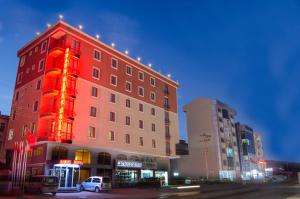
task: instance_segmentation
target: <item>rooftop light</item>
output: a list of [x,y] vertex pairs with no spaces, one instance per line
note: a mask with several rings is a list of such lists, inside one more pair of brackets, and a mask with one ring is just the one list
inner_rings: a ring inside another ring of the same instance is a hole
[[112,41],[111,45],[114,49],[115,46],[115,43],[113,42]]
[[83,28],[83,26],[79,24],[78,27],[81,31]]
[[128,55],[129,53],[129,51],[127,50],[125,50],[125,54]]
[[47,27],[50,28],[51,26],[51,24],[47,23]]
[[99,41],[100,35],[98,34],[96,34],[95,38],[96,36],[96,40],[97,38]]
[[61,14],[58,15],[58,16],[60,20],[63,20],[64,16]]
[[138,56],[137,59],[140,63],[141,59],[140,56],[139,58]]
[[152,65],[151,62],[150,64],[149,62],[148,67],[150,67],[151,69]]
[[171,78],[171,74],[167,74],[167,77],[170,78]]
[[36,32],[36,35],[39,36],[40,34],[40,32]]

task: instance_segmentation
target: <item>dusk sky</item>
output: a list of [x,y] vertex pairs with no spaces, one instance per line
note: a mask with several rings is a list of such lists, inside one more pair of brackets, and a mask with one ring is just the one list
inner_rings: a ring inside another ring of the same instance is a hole
[[223,1],[203,0],[194,1],[190,0],[142,1],[126,0],[68,1],[26,1],[0,0],[0,56],[1,60],[0,95],[0,110],[5,114],[9,114],[18,61],[16,54],[18,49],[35,37],[35,33],[45,31],[47,23],[56,23],[58,14],[63,14],[66,22],[74,26],[82,24],[86,33],[93,35],[100,33],[102,41],[108,44],[115,41],[117,49],[123,51],[127,48],[133,58],[140,56],[145,64],[151,62],[154,69],[164,74],[171,73],[172,78],[179,81],[180,87],[178,92],[179,110],[179,121],[181,138],[186,139],[186,122],[182,107],[195,98],[202,97],[218,99],[232,107],[237,111],[237,121],[247,124],[263,135],[266,159],[275,159],[300,161],[300,63],[300,1],[292,0]]

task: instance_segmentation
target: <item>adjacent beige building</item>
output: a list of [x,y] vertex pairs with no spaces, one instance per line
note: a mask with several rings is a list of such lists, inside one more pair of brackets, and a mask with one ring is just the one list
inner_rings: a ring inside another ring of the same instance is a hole
[[187,118],[187,128],[189,155],[185,155],[174,161],[173,172],[182,177],[191,177],[193,178],[206,177],[210,179],[225,179],[234,180],[240,177],[240,166],[234,117],[235,117],[236,113],[232,108],[217,100],[199,98],[192,101],[183,108]]

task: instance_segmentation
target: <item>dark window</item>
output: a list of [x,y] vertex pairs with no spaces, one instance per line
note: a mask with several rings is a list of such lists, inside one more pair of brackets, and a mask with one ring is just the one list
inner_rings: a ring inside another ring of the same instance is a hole
[[111,66],[114,68],[117,68],[118,66],[118,61],[116,59],[112,58],[111,62]]
[[98,95],[98,89],[96,87],[92,87],[92,96],[97,97]]
[[143,104],[139,104],[139,111],[143,112]]
[[126,107],[129,108],[130,108],[131,104],[129,99],[126,99]]
[[110,121],[113,121],[114,122],[116,118],[115,117],[115,113],[114,112],[110,112]]
[[139,120],[139,128],[143,129],[143,120]]
[[139,80],[144,81],[144,73],[143,72],[139,72],[138,74]]
[[90,109],[90,116],[95,117],[96,117],[96,113],[97,111],[96,107],[91,106]]
[[132,75],[132,67],[130,66],[126,66],[126,74],[131,75]]
[[125,120],[126,125],[130,125],[131,121],[130,123],[130,117],[128,116],[126,116],[126,122]]
[[116,98],[115,94],[111,94],[110,97],[110,102],[115,103],[116,102]]
[[38,101],[35,101],[34,104],[33,111],[36,112],[38,108]]
[[5,123],[1,123],[0,126],[0,132],[4,132],[5,128]]
[[155,108],[151,108],[151,115],[155,115]]
[[139,140],[140,146],[143,146],[144,145],[143,138],[144,137],[140,137]]
[[139,95],[143,97],[144,95],[144,88],[140,87],[139,87],[138,91],[139,89]]
[[100,183],[100,179],[98,178],[93,178],[92,183]]
[[155,132],[156,130],[155,125],[156,124],[152,123],[152,131]]
[[36,87],[37,90],[39,90],[41,86],[41,80],[38,80]]
[[100,75],[99,69],[95,68],[93,68],[93,71],[92,76],[95,78],[99,79]]
[[115,86],[117,85],[117,77],[115,76],[111,76],[111,84]]
[[223,118],[229,119],[229,114],[228,110],[224,109],[222,109],[222,114]]
[[60,146],[56,146],[52,151],[52,158],[51,156],[52,160],[54,160],[67,159],[68,157],[68,152],[67,148]]
[[111,156],[110,154],[105,152],[102,152],[98,154],[98,164],[107,165],[111,165]]
[[19,96],[19,92],[17,92],[15,98],[16,101],[18,101]]
[[127,134],[125,136],[125,142],[126,144],[130,144],[130,136],[131,135]]
[[94,59],[99,60],[101,60],[101,53],[99,51],[95,50],[94,51]]

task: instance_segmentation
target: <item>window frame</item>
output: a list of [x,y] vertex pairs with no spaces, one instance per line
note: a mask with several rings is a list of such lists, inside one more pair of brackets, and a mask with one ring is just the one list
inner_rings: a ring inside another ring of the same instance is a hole
[[[150,85],[154,87],[156,87],[156,79],[154,77],[150,77],[150,81],[149,79],[150,83]],[[153,85],[152,83],[152,79],[154,83]]]
[[[138,71],[138,79],[143,82],[144,82],[145,77],[144,72],[140,71]],[[143,78],[141,80],[140,75],[141,74]]]
[[[125,90],[128,92],[132,92],[132,83],[130,81],[126,81],[125,84]],[[127,87],[127,83],[128,84],[130,85],[130,89],[128,91]]]
[[[102,59],[102,51],[95,49],[93,51],[93,59],[97,61],[101,61]],[[99,54],[99,59],[95,57],[96,54],[94,53],[98,52]]]
[[[139,86],[138,87],[138,94],[140,97],[144,97],[145,95],[145,91],[143,87]],[[144,90],[143,91],[143,95],[140,94],[140,89]]]
[[[118,59],[113,57],[111,59],[111,68],[116,69],[118,69]],[[117,62],[116,63],[116,66],[113,66],[113,61]]]
[[[110,85],[116,87],[118,86],[118,76],[111,74],[110,77]],[[112,82],[112,78],[115,77],[116,83],[117,84],[113,84]]]
[[[99,80],[100,78],[100,68],[94,66],[93,68],[92,66],[92,78]],[[94,72],[95,70],[98,71],[98,77],[96,77],[94,76]]]
[[[133,74],[133,67],[129,65],[126,64],[126,71],[126,75],[132,76]],[[127,69],[130,68],[131,74],[130,72],[129,74]]]
[[[44,58],[40,60],[38,66],[38,72],[40,72],[44,70],[45,66],[45,58]],[[43,68],[41,68],[41,63],[43,63]]]

